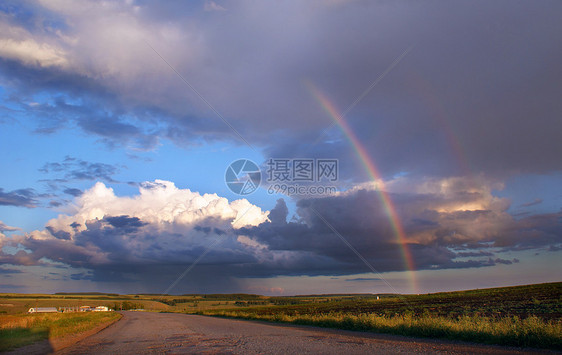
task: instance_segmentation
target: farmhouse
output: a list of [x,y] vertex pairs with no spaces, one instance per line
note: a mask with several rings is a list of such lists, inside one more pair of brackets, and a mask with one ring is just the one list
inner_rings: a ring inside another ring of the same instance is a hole
[[42,307],[30,308],[27,313],[46,313],[67,312],[107,312],[111,310],[106,306],[95,306],[97,307],[83,306],[77,307],[76,305],[71,307],[60,307],[58,311],[56,307]]
[[56,313],[58,312],[56,307],[38,307],[36,308],[30,308],[28,311],[28,313]]

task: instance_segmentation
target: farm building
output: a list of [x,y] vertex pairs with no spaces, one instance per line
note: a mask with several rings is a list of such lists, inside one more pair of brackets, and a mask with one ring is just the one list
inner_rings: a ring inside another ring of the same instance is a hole
[[108,307],[104,306],[98,306],[94,308],[93,311],[98,312],[105,312],[109,311]]
[[28,313],[58,313],[57,308],[53,307],[38,307],[36,308],[30,308],[28,311]]

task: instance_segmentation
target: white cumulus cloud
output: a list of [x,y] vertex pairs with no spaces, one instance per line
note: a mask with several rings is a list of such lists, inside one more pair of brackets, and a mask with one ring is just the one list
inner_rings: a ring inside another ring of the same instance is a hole
[[[160,180],[155,181],[142,183],[138,195],[130,197],[122,197],[116,196],[113,190],[101,182],[97,183],[76,200],[73,213],[69,215],[61,215],[47,223],[47,227],[73,235],[85,230],[87,221],[100,220],[108,216],[120,216],[124,215],[137,218],[141,221],[161,230],[176,230],[194,226],[198,223],[209,218],[228,221],[234,229],[246,226],[255,226],[267,221],[268,211],[263,211],[245,199],[237,200],[230,202],[225,198],[214,194],[200,194],[187,189],[180,189],[172,182]],[[38,233],[43,234],[48,233],[44,231]]]

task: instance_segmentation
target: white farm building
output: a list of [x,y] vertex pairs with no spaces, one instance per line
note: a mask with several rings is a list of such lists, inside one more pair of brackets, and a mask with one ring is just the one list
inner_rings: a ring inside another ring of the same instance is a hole
[[56,307],[37,307],[35,308],[30,308],[28,311],[28,313],[57,313],[58,311]]

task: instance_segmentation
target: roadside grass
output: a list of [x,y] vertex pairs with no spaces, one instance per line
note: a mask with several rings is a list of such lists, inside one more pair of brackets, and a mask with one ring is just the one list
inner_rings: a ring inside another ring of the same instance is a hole
[[335,328],[341,329],[456,340],[511,346],[555,349],[562,350],[562,282],[543,284],[418,295],[396,295],[378,299],[361,297],[353,298],[339,298],[328,297],[320,302],[307,302],[282,304],[259,307],[233,308],[200,310],[199,314],[290,323]]
[[275,314],[261,314],[248,310],[216,311],[204,311],[200,314],[226,317],[308,325],[358,331],[366,331],[409,336],[427,337],[511,346],[553,349],[562,349],[562,322],[550,320],[546,321],[534,316],[523,319],[512,317],[499,318],[467,315],[455,318],[428,315],[418,316],[410,314],[388,316],[371,314],[360,314],[356,315],[348,313],[288,315],[281,311]]
[[0,351],[5,351],[33,343],[45,339],[54,339],[83,332],[91,329],[101,324],[110,322],[119,319],[121,315],[115,312],[82,312],[78,313],[29,314],[13,315],[0,315]]

